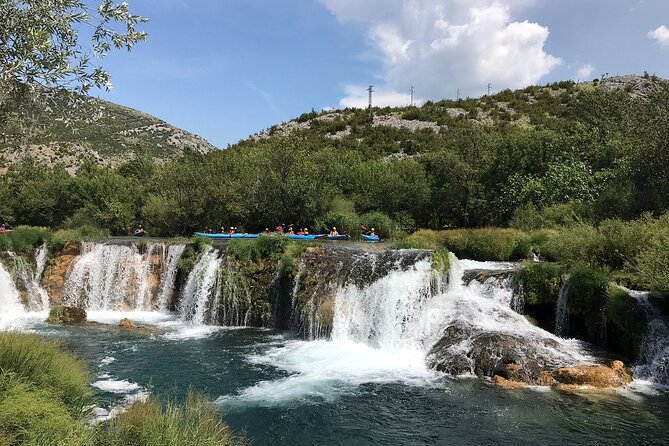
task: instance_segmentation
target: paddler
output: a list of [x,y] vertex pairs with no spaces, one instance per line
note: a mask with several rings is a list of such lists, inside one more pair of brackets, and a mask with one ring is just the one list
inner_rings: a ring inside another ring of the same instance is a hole
[[329,236],[334,237],[334,236],[338,236],[339,234],[336,227],[333,227],[329,234]]
[[306,226],[303,230],[303,235],[309,235],[309,231],[307,227]]

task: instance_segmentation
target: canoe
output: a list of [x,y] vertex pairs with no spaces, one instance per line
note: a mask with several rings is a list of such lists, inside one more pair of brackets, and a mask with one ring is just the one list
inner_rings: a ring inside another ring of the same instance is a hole
[[324,238],[328,235],[324,234],[303,235],[291,234],[293,235],[288,235],[287,238],[295,240],[315,240]]
[[378,242],[380,241],[380,237],[377,235],[367,235],[363,234],[360,236],[364,239],[363,240],[370,242]]
[[196,232],[195,235],[214,239],[254,239],[259,237],[259,234],[240,233],[230,234],[218,234],[208,233]]
[[351,238],[350,235],[339,235],[335,236],[327,236],[327,240],[348,240]]

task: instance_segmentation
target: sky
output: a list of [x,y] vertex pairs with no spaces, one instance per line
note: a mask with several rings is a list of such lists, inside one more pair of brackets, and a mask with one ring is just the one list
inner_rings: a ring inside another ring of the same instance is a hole
[[128,0],[133,13],[148,16],[150,22],[142,26],[150,38],[129,52],[114,52],[100,62],[112,75],[113,91],[95,93],[102,98],[152,114],[174,125],[197,134],[221,148],[308,111],[346,107],[364,107],[367,103],[367,86],[374,85],[374,105],[408,106],[410,88],[414,86],[416,103],[465,96],[475,97],[486,93],[489,83],[493,92],[562,80],[590,80],[606,75],[651,73],[669,79],[669,0]]

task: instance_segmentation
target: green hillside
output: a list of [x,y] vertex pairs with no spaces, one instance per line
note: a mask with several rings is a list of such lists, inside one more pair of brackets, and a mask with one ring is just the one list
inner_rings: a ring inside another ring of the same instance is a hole
[[115,166],[133,157],[136,152],[147,152],[157,160],[165,160],[181,154],[184,149],[191,149],[201,153],[208,153],[216,148],[200,137],[177,128],[148,114],[102,100],[90,98],[73,104],[73,97],[62,92],[42,93],[36,101],[39,105],[34,113],[25,112],[20,116],[14,113],[6,124],[0,127],[0,170],[5,170],[12,164],[26,157],[32,157],[49,165],[62,164],[72,173],[85,161],[89,160],[107,166]]

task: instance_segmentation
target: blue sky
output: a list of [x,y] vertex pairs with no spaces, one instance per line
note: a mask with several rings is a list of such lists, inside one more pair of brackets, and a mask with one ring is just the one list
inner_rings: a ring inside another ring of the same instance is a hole
[[409,102],[408,89],[414,84],[418,100],[453,98],[459,88],[463,95],[477,96],[484,92],[489,81],[496,90],[566,79],[591,79],[607,72],[611,75],[648,72],[669,78],[669,0],[129,0],[132,11],[150,18],[144,27],[150,38],[129,53],[111,53],[102,64],[112,73],[113,92],[101,92],[100,97],[150,113],[175,125],[202,136],[221,148],[270,126],[291,119],[310,109],[364,105],[367,85],[376,86],[375,104],[384,105],[403,105]]

